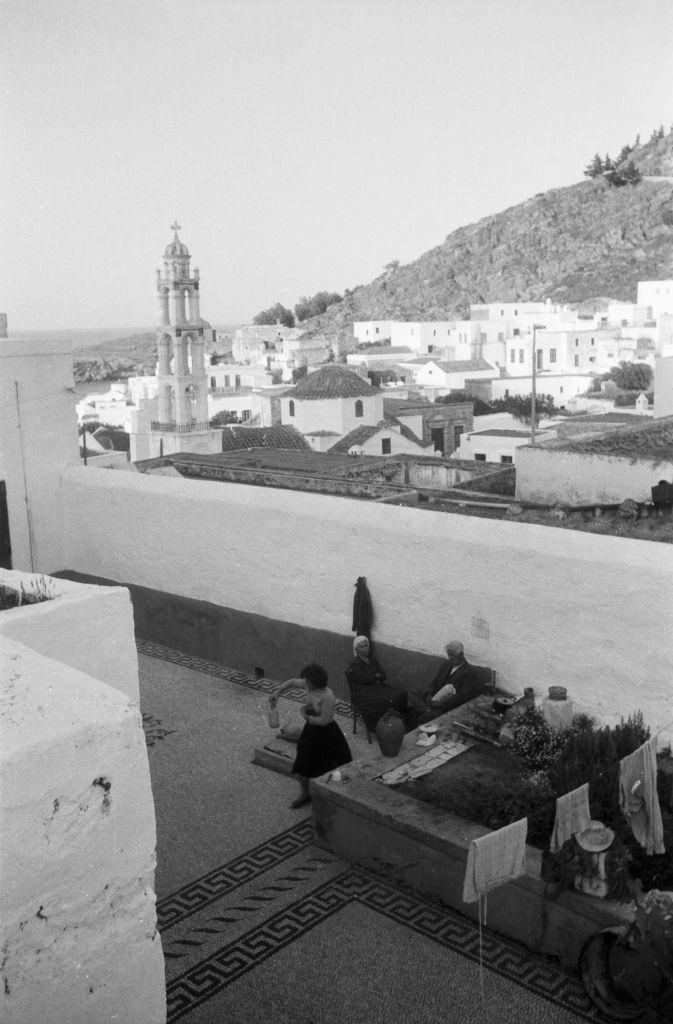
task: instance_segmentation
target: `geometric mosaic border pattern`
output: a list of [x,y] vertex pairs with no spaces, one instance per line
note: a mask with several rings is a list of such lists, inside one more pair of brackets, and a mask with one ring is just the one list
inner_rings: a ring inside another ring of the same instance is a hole
[[252,880],[301,851],[313,842],[312,818],[308,817],[296,825],[276,835],[238,857],[156,902],[158,927],[163,936],[168,929],[230,893],[243,884]]
[[[231,669],[214,662],[170,648],[156,642],[136,638],[136,646],[139,653],[171,662],[196,671],[223,679],[268,694],[275,692],[280,683],[266,677],[259,678],[240,671]],[[344,716],[351,716],[351,703],[340,698],[335,698],[335,712]],[[284,696],[297,702],[303,702],[305,698],[304,690],[288,691]]]
[[[479,933],[475,924],[451,910],[426,900],[381,878],[350,867],[342,874],[318,887],[307,896],[285,907],[229,944],[222,946],[169,982],[167,986],[168,1023],[171,1024],[224,989],[230,984],[355,901],[474,961],[479,962]],[[563,973],[548,962],[492,933],[484,931],[482,935],[482,959],[484,967],[590,1022],[603,1022],[604,1018],[590,1002],[579,981]]]

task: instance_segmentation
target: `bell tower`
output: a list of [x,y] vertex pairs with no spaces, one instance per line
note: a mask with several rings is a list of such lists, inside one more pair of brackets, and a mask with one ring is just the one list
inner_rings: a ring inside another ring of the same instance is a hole
[[187,247],[178,237],[180,226],[175,220],[172,225],[173,239],[165,248],[163,256],[163,270],[157,269],[157,295],[159,307],[159,325],[157,329],[158,366],[158,415],[162,424],[183,428],[208,426],[207,380],[204,357],[206,323],[201,319],[199,305],[199,272],[197,267],[190,273],[190,255]]

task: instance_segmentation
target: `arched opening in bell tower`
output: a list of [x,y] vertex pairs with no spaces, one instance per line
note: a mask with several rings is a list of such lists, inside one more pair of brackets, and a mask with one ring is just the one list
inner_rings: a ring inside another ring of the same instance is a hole
[[169,312],[169,288],[162,288],[161,293],[161,303],[162,325],[167,325],[170,323]]
[[185,388],[186,407],[190,418],[194,422],[197,418],[197,411],[198,389],[197,385],[190,385]]
[[160,417],[163,422],[170,423],[175,419],[175,415],[173,389],[170,385],[164,385],[161,391],[161,399],[160,406],[161,410]]

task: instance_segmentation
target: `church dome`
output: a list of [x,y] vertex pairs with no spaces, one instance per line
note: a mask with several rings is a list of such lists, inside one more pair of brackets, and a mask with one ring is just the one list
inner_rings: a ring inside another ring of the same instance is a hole
[[180,226],[175,222],[171,227],[174,232],[174,238],[166,247],[164,251],[164,258],[181,257],[189,257],[189,252],[187,246],[179,240],[178,233]]
[[305,378],[301,379],[290,393],[298,399],[321,399],[367,397],[378,393],[379,389],[372,386],[355,372],[339,364],[331,364],[308,374]]

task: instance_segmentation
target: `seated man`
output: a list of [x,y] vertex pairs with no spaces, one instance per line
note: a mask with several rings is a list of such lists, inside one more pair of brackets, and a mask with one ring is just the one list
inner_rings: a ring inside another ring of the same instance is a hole
[[485,692],[484,686],[479,681],[476,670],[465,660],[463,643],[451,640],[444,648],[448,662],[441,665],[431,684],[431,690],[425,697],[430,708],[420,716],[420,724],[430,721],[438,716],[471,700]]

